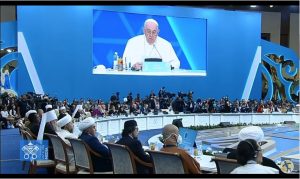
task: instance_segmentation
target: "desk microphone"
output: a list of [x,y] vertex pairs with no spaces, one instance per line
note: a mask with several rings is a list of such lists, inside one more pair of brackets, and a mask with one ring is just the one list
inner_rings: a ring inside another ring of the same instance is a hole
[[155,44],[153,44],[154,47],[158,54],[161,59],[162,59],[162,57],[158,50],[159,49],[157,49]]

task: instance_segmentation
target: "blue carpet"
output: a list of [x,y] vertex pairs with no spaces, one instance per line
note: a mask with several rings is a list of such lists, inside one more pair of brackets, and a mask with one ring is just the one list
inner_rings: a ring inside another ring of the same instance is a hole
[[12,129],[4,129],[0,130],[0,134],[1,136],[12,135],[20,135],[19,130],[19,128],[14,128]]
[[[1,159],[0,166],[0,174],[27,174],[29,169],[29,163],[27,162],[25,166],[24,170],[22,170],[22,161],[18,160],[20,159],[20,152],[19,154],[20,148],[20,140],[22,139],[20,135],[18,127],[14,129],[2,129],[0,133],[0,146],[1,144],[0,152],[1,156],[0,161]],[[37,173],[41,174],[45,174],[47,170],[42,168],[37,170]]]
[[27,174],[28,172],[29,166],[28,162],[25,166],[25,168],[26,169],[22,170],[22,162],[20,161],[8,161],[4,162],[1,162],[1,167],[0,172],[1,170],[1,174]]

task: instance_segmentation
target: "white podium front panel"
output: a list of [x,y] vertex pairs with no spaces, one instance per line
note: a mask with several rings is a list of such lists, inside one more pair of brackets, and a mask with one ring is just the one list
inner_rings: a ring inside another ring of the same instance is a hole
[[137,122],[139,130],[143,131],[141,130],[147,130],[147,117],[137,117],[139,118],[135,118],[135,119]]
[[248,124],[251,123],[253,115],[251,114],[242,114],[244,115],[240,115],[240,123],[244,123]]
[[197,126],[201,125],[202,126],[208,126],[210,122],[209,115],[196,115],[195,118],[195,125]]
[[228,114],[223,114],[225,115],[221,115],[221,120],[220,118],[221,122],[230,122],[230,124],[235,124],[239,123],[240,118],[239,115],[232,114],[234,115]]
[[194,115],[188,115],[184,116],[184,117],[182,121],[184,127],[187,127],[194,126],[195,122],[194,121],[195,118]]
[[220,121],[221,117],[220,115],[210,115],[210,125],[216,125],[220,124],[221,120]]
[[163,126],[167,125],[168,124],[172,124],[173,120],[178,118],[176,117],[178,116],[172,116],[174,115],[170,116],[163,116]]
[[269,123],[270,121],[269,117],[271,116],[266,114],[261,114],[259,115],[254,115],[252,118],[252,124],[256,124]]
[[148,129],[147,127],[148,131],[150,129],[157,129],[159,125],[161,127],[163,126],[162,123],[162,117],[160,116],[155,117],[157,116],[152,116],[148,118],[147,119],[147,125]]
[[120,120],[111,120],[108,122],[109,128],[109,132],[108,133],[109,135],[113,134],[120,133]]
[[97,131],[102,135],[104,136],[108,135],[108,122],[110,121],[103,121],[99,122],[96,122],[97,125],[96,126]]

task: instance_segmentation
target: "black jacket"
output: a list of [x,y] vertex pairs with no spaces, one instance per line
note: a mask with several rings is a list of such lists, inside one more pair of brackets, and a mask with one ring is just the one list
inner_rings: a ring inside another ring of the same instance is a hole
[[84,132],[83,132],[81,136],[78,138],[80,139],[86,143],[91,149],[100,154],[103,158],[96,157],[96,156],[92,154],[91,156],[93,165],[93,168],[95,172],[103,172],[112,171],[112,164],[110,158],[109,160],[110,154],[109,150],[106,145],[101,144],[97,137],[90,135]]
[[[137,139],[132,138],[129,136],[125,136],[127,137],[123,137],[118,141],[115,143],[128,146],[133,153],[140,159],[145,162],[146,162],[150,163],[151,161],[150,156],[146,154],[142,146],[141,142]],[[138,164],[136,165],[137,169],[137,173],[149,173],[149,169],[146,168]]]

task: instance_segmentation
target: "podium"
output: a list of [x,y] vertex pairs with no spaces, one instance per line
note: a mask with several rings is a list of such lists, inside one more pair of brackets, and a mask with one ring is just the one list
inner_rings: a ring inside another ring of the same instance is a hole
[[171,67],[169,63],[165,62],[158,62],[150,61],[152,62],[148,61],[150,62],[145,61],[143,64],[143,68],[142,71],[145,72],[169,72],[171,71]]

